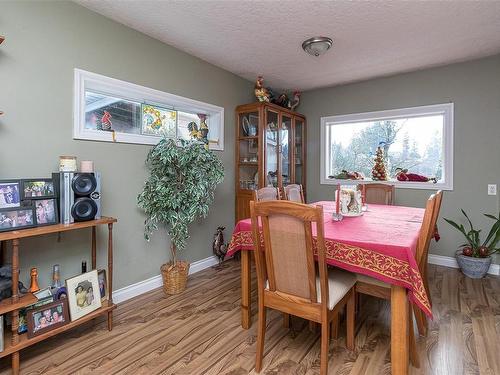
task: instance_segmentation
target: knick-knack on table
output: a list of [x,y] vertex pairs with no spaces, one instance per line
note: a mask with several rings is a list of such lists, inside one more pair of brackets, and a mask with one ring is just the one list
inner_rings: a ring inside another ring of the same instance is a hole
[[60,268],[59,264],[55,264],[53,267],[52,282],[51,288],[53,289],[57,289],[62,287],[63,286],[61,281],[60,278]]
[[28,291],[32,293],[39,291],[40,289],[37,278],[38,277],[38,273],[37,268],[31,268],[30,275],[31,278],[30,287]]
[[385,181],[388,179],[388,175],[385,162],[383,148],[379,145],[376,151],[376,156],[374,160],[375,163],[372,169],[372,179],[375,180]]

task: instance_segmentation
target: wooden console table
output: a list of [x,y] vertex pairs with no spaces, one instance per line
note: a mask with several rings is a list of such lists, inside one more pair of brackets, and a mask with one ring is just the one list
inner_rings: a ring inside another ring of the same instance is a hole
[[[22,230],[4,232],[0,233],[0,242],[4,250],[6,241],[12,241],[12,297],[0,301],[0,315],[12,312],[12,331],[4,333],[4,351],[0,352],[0,358],[12,354],[12,374],[18,375],[20,368],[20,350],[60,333],[71,329],[106,313],[108,330],[112,330],[113,319],[112,312],[115,306],[112,301],[112,287],[113,255],[112,234],[113,224],[118,220],[111,217],[102,217],[102,218],[90,221],[67,224],[58,224]],[[33,237],[53,233],[57,233],[87,228],[91,228],[91,254],[92,270],[96,269],[96,226],[108,224],[108,257],[107,284],[109,299],[103,302],[101,308],[79,319],[40,335],[29,339],[26,333],[18,334],[19,316],[19,310],[37,302],[37,298],[30,293],[20,296],[18,287],[19,273],[19,243],[21,238]]]

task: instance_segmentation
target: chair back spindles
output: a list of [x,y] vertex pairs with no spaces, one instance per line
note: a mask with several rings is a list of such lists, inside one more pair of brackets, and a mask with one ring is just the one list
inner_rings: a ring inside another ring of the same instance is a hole
[[383,184],[377,183],[371,184],[364,184],[365,198],[365,202],[369,204],[374,204],[393,205],[394,203],[395,189],[394,185]]
[[280,194],[279,188],[271,187],[266,187],[253,191],[253,200],[257,202],[276,200],[280,200],[281,197]]
[[284,199],[290,201],[292,201],[300,203],[305,203],[302,185],[298,184],[289,184],[283,188],[284,194]]
[[421,227],[417,245],[416,257],[417,263],[421,272],[424,270],[427,262],[429,246],[434,233],[442,197],[442,192],[440,191],[437,193],[431,195],[427,201],[424,216]]

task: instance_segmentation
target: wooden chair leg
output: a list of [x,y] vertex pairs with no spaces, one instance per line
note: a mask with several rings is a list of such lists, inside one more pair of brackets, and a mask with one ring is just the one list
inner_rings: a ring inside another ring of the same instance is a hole
[[414,332],[414,327],[412,311],[413,309],[411,304],[410,303],[409,310],[409,353],[410,361],[414,367],[419,368],[420,368],[419,358],[415,335]]
[[428,280],[428,267],[427,262],[424,266],[424,271],[422,275],[424,285],[427,295],[430,306],[432,306],[431,294],[430,292]]
[[354,350],[355,344],[354,346],[355,332],[355,309],[356,293],[351,289],[349,298],[347,302],[346,324],[347,328],[346,341],[346,345],[349,350]]
[[339,331],[339,327],[340,315],[337,311],[336,315],[335,313],[331,322],[330,335],[331,333],[331,339],[337,339],[338,337]]
[[263,304],[259,300],[258,321],[257,335],[256,352],[256,361],[255,370],[258,374],[262,368],[263,355],[266,326],[266,309]]
[[327,375],[328,371],[328,360],[329,362],[328,353],[329,353],[330,325],[328,322],[322,322],[321,327],[321,339],[320,362],[320,375]]
[[312,332],[316,332],[317,330],[317,323],[313,321],[309,321],[309,330]]
[[286,313],[283,313],[283,327],[289,329],[290,327],[290,314]]
[[418,331],[420,336],[426,336],[428,331],[428,323],[427,318],[420,308],[416,306],[414,306],[412,310],[415,316],[416,324],[417,322]]

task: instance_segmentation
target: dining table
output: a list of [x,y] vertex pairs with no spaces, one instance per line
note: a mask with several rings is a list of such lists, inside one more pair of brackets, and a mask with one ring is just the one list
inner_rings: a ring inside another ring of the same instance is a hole
[[[327,264],[355,273],[367,275],[391,285],[391,364],[392,374],[407,374],[409,363],[409,324],[413,323],[410,314],[410,302],[420,309],[432,319],[432,310],[416,258],[416,249],[425,209],[411,207],[369,204],[362,215],[353,217],[344,216],[339,222],[331,219],[336,209],[334,201],[320,201],[310,204],[323,207],[324,232],[326,257]],[[244,329],[251,328],[251,253],[254,248],[251,219],[239,220],[235,226],[226,256],[230,257],[241,251],[241,324]]]

